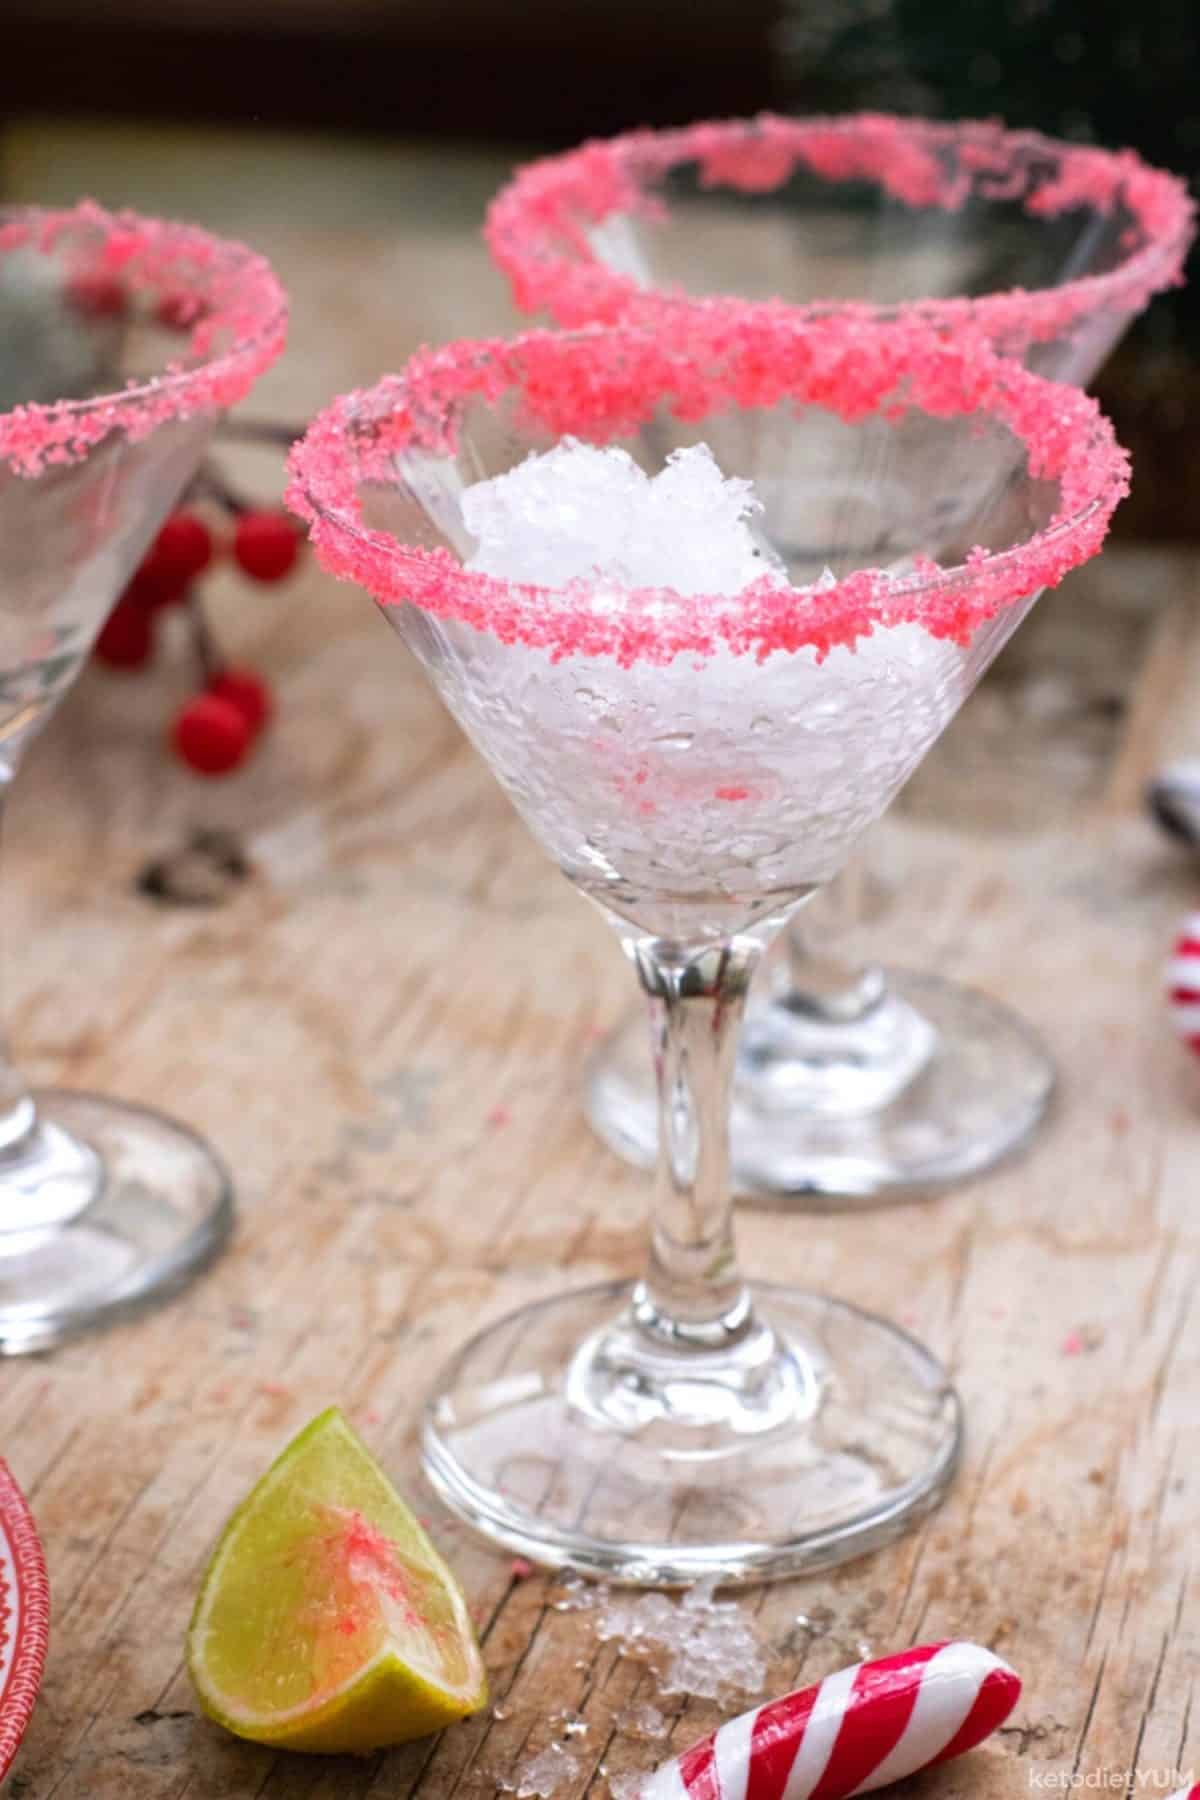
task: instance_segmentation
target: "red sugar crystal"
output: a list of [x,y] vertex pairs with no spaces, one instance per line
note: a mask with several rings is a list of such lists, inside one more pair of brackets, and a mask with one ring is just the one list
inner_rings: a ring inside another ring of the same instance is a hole
[[[137,442],[166,422],[222,411],[239,400],[284,347],[287,311],[283,290],[265,261],[235,242],[221,240],[193,226],[143,218],[129,212],[111,213],[88,201],[62,211],[21,207],[10,212],[0,227],[0,255],[15,250],[72,254],[78,265],[65,286],[68,299],[93,311],[111,311],[119,288],[124,303],[146,303],[151,310],[168,305],[180,326],[177,357],[154,376],[111,395],[20,406],[0,416],[0,462],[20,476],[35,478],[51,467],[78,462],[113,432]],[[187,294],[193,302],[189,321],[180,296]]]
[[[526,165],[490,206],[486,229],[488,244],[522,311],[546,311],[563,327],[635,318],[651,321],[680,303],[679,293],[643,290],[631,277],[602,265],[584,229],[622,212],[652,219],[666,210],[654,192],[655,181],[683,164],[695,164],[701,185],[758,194],[780,188],[798,168],[831,182],[868,181],[905,206],[959,211],[969,199],[1018,201],[1033,217],[1053,217],[1076,208],[1129,217],[1127,254],[1109,270],[1040,290],[1011,289],[981,296],[921,302],[925,322],[947,331],[973,326],[1011,355],[1057,337],[1078,320],[1102,311],[1134,313],[1156,292],[1179,282],[1195,213],[1184,182],[1141,162],[1135,154],[1053,142],[1035,133],[1010,131],[991,121],[943,122],[867,113],[837,117],[785,118],[769,115],[663,131],[637,131]],[[889,309],[864,307],[864,312],[886,317]]]
[[[551,655],[612,656],[621,666],[726,650],[758,659],[811,647],[821,659],[837,645],[851,646],[878,627],[914,622],[933,636],[963,643],[1006,607],[1059,580],[1100,548],[1114,507],[1128,488],[1128,460],[1094,402],[1080,391],[1036,377],[969,335],[952,343],[926,325],[920,308],[901,309],[883,326],[855,306],[809,310],[718,300],[679,308],[653,333],[629,326],[458,343],[416,354],[401,376],[386,377],[370,391],[343,396],[316,418],[290,454],[287,505],[308,522],[318,558],[331,573],[358,582],[383,605],[407,604]],[[367,483],[395,484],[395,456],[410,448],[434,456],[454,455],[464,408],[495,403],[511,392],[541,433],[605,444],[642,427],[662,406],[689,422],[743,407],[820,407],[849,422],[919,410],[940,418],[984,416],[1008,428],[1023,445],[1030,473],[1057,486],[1052,521],[1017,546],[993,553],[979,546],[956,568],[941,569],[927,558],[903,580],[863,568],[833,584],[794,587],[768,573],[737,595],[681,595],[668,588],[597,592],[586,579],[551,590],[467,571],[451,551],[410,545],[364,523],[361,493]]]

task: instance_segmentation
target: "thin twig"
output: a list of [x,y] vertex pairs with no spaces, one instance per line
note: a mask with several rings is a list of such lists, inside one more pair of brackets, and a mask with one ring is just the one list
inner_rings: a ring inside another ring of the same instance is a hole
[[199,664],[203,687],[207,689],[221,674],[226,666],[226,659],[221,652],[202,601],[194,588],[189,594],[187,603],[192,636],[193,648]]
[[253,442],[288,448],[303,435],[304,428],[289,426],[272,422],[235,418],[225,418],[217,424],[216,436],[231,441]]
[[252,509],[253,503],[237,492],[229,483],[221,471],[210,461],[206,460],[200,467],[193,479],[192,486],[194,492],[208,496],[233,515],[239,515]]

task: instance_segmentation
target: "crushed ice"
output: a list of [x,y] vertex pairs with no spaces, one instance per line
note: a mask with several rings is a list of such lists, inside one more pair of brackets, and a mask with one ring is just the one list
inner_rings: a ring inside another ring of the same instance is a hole
[[612,1800],[637,1800],[645,1785],[647,1778],[644,1774],[633,1772],[610,1772],[602,1767],[602,1772],[605,1776]]
[[687,1693],[698,1697],[720,1699],[732,1690],[761,1691],[767,1676],[767,1660],[750,1615],[735,1601],[718,1602],[715,1598],[716,1581],[694,1585],[678,1603],[658,1592],[635,1597],[605,1595],[599,1603],[594,1622],[595,1634],[603,1641],[618,1641],[623,1655],[661,1661],[658,1686],[663,1694]]
[[658,1740],[668,1735],[668,1722],[659,1709],[649,1702],[634,1702],[617,1715],[615,1722],[619,1729],[645,1739]]
[[465,566],[499,578],[555,587],[597,575],[623,587],[668,587],[682,594],[711,593],[737,594],[768,572],[786,577],[783,563],[761,532],[762,505],[748,480],[724,476],[707,444],[672,451],[661,470],[651,477],[620,447],[597,448],[568,437],[548,452],[534,453],[506,473],[473,484],[461,494],[462,519],[478,545]]
[[559,1580],[550,1602],[551,1609],[560,1612],[591,1611],[597,1603],[597,1596],[605,1590],[568,1571]]
[[520,1800],[548,1800],[579,1772],[579,1760],[559,1744],[553,1744],[521,1762],[515,1772],[511,1789]]

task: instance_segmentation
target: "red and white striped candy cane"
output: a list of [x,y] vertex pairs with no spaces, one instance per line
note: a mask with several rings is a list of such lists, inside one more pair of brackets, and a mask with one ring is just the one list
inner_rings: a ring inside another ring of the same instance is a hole
[[1166,987],[1172,1025],[1180,1039],[1196,1053],[1200,1055],[1200,914],[1190,914],[1181,924],[1167,971]]
[[973,1748],[1004,1721],[1020,1696],[1019,1677],[991,1651],[965,1641],[921,1646],[837,1672],[813,1687],[783,1696],[735,1719],[650,1776],[642,1791],[643,1800],[838,1800],[879,1787]]

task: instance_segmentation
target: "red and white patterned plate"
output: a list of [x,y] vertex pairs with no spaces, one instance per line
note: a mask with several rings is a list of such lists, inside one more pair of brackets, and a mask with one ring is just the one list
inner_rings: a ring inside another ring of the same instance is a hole
[[41,1685],[49,1631],[49,1589],[41,1543],[26,1501],[6,1464],[0,1459],[0,1780],[5,1775],[21,1742]]

